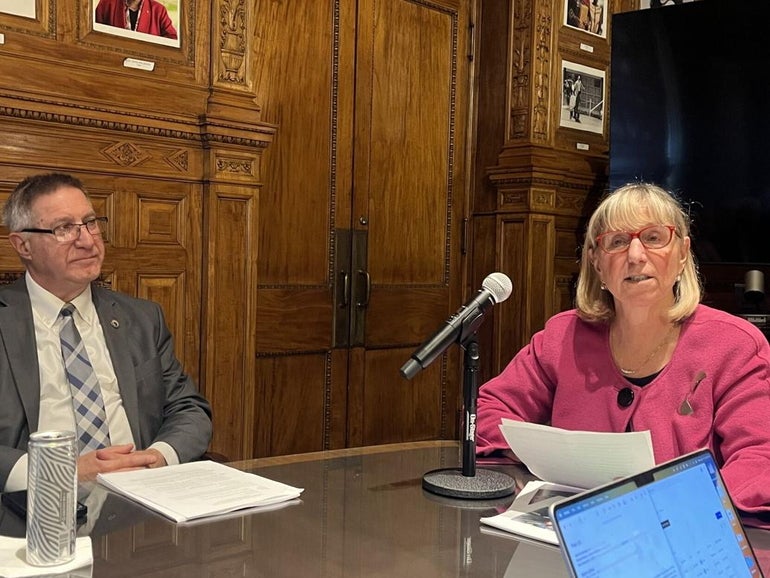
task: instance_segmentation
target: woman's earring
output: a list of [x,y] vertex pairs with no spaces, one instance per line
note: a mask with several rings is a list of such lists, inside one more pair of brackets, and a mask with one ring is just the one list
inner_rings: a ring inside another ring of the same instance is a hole
[[673,288],[674,292],[675,302],[679,302],[681,298],[681,280],[682,274],[678,274],[675,280],[675,282]]
[[603,281],[600,286],[600,288],[602,291],[606,291],[607,289],[607,287],[605,283]]

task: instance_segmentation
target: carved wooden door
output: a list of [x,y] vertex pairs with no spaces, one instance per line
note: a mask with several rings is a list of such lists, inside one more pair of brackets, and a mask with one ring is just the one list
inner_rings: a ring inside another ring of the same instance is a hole
[[466,204],[465,162],[468,113],[468,52],[469,0],[362,0],[269,2],[257,0],[256,92],[264,122],[277,124],[276,138],[265,153],[260,209],[257,312],[257,388],[255,392],[254,457],[401,441],[456,437],[460,388],[459,353],[454,351],[408,382],[398,372],[411,353],[460,303],[463,289],[461,233]]

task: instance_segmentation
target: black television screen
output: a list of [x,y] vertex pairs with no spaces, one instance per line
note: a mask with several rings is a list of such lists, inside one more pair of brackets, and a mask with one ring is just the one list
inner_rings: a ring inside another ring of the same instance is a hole
[[770,2],[766,0],[702,0],[674,6],[633,11],[612,16],[610,108],[610,188],[638,180],[651,181],[676,193],[690,208],[693,225],[693,246],[700,263],[770,264]]

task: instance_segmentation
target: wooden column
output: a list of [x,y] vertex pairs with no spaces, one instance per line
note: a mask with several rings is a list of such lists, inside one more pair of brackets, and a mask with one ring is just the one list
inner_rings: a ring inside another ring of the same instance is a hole
[[210,97],[201,124],[202,137],[206,151],[204,189],[204,274],[201,373],[206,395],[214,410],[214,435],[211,448],[231,459],[240,459],[252,456],[255,410],[255,389],[256,313],[260,159],[262,151],[272,139],[274,127],[260,123],[260,109],[255,100],[251,51],[254,39],[250,33],[253,17],[253,3],[246,0],[214,0],[212,6]]
[[482,0],[478,17],[478,125],[479,145],[475,162],[476,170],[473,195],[473,236],[474,256],[471,276],[477,286],[489,271],[498,270],[510,275],[515,289],[510,299],[494,309],[494,322],[484,329],[485,373],[488,377],[500,371],[506,363],[554,313],[572,307],[572,296],[585,217],[606,185],[609,124],[605,113],[601,133],[565,126],[562,121],[564,61],[597,70],[605,75],[605,96],[609,87],[608,63],[609,45],[607,38],[564,25],[565,0]]

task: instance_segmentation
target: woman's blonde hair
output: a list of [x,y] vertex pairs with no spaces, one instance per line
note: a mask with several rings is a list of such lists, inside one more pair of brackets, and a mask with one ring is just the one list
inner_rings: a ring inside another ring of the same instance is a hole
[[[614,299],[610,292],[601,288],[602,283],[590,257],[591,251],[601,250],[596,243],[597,236],[607,231],[620,230],[634,231],[651,223],[657,223],[676,226],[675,243],[690,235],[690,220],[678,199],[671,193],[653,184],[639,182],[627,184],[615,190],[603,199],[589,220],[582,252],[579,277],[577,283],[576,306],[581,317],[590,321],[609,321],[615,317]],[[702,287],[693,251],[691,246],[684,268],[673,288],[675,301],[669,312],[669,320],[680,323],[694,312],[702,297]]]

